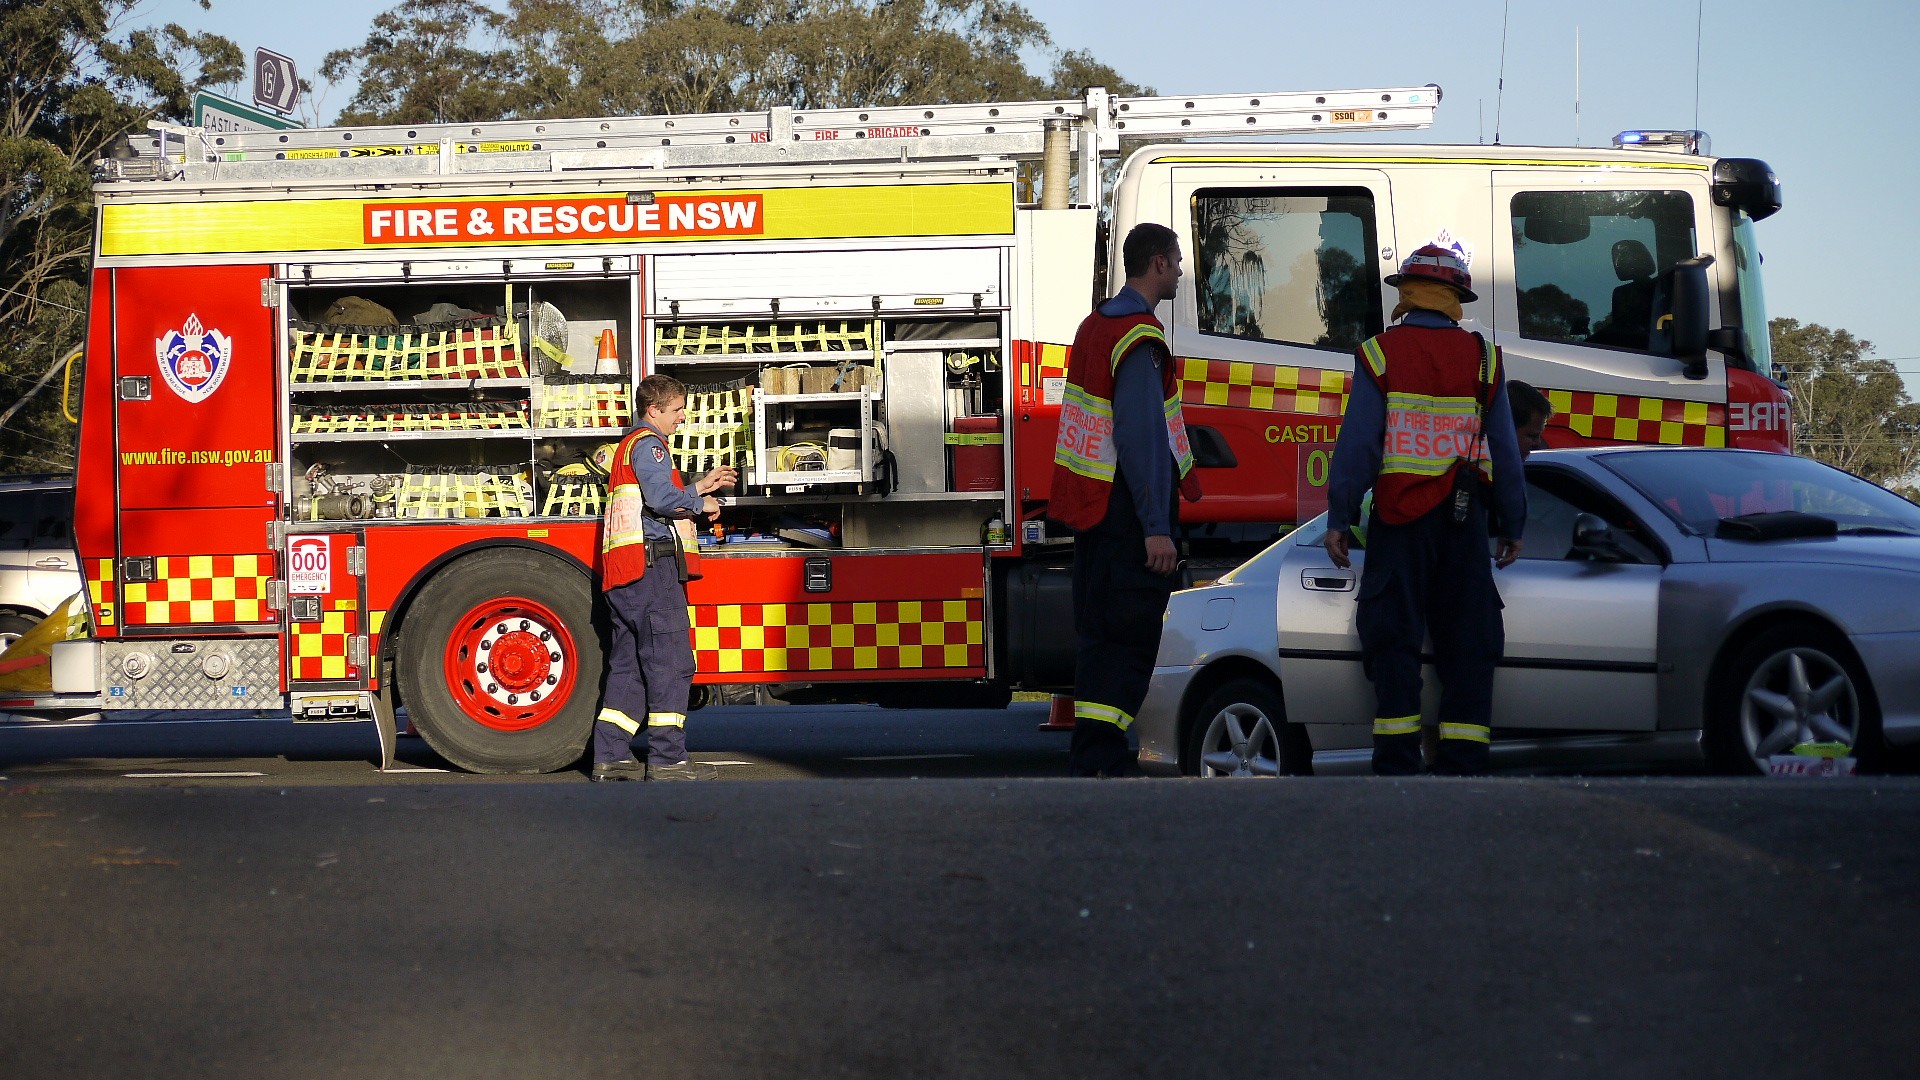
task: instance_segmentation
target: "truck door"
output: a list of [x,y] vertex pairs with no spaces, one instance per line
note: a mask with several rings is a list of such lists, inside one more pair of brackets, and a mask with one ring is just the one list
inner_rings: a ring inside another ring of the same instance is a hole
[[356,690],[368,687],[368,638],[364,529],[335,528],[329,522],[330,531],[288,535],[286,551],[286,575],[289,595],[285,650],[288,687],[294,691]]
[[[1639,169],[1544,168],[1493,171],[1493,266],[1473,268],[1475,281],[1492,301],[1495,338],[1505,351],[1507,374],[1546,391],[1557,412],[1546,434],[1549,446],[1633,443],[1724,446],[1727,398],[1725,361],[1713,354],[1704,379],[1689,379],[1672,352],[1668,325],[1674,264],[1714,250],[1707,167],[1679,158],[1666,167]],[[1709,325],[1719,325],[1718,296],[1713,297]]]
[[1252,163],[1176,165],[1172,171],[1172,215],[1186,254],[1187,285],[1174,301],[1170,328],[1188,426],[1214,429],[1223,437],[1236,465],[1202,473],[1206,499],[1183,513],[1223,521],[1301,521],[1325,509],[1327,468],[1342,415],[1354,348],[1384,327],[1381,259],[1395,251],[1392,198],[1388,176],[1379,170],[1290,167]]
[[276,576],[268,529],[276,508],[269,475],[277,458],[277,368],[273,311],[262,304],[262,281],[272,275],[270,266],[140,267],[113,270],[117,539],[113,576],[118,585],[123,633],[272,632],[279,618],[268,604],[267,582]]

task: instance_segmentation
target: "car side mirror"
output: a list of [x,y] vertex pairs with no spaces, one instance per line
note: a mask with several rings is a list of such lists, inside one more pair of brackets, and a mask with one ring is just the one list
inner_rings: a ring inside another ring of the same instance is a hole
[[1589,513],[1581,513],[1574,519],[1572,535],[1572,553],[1578,556],[1606,562],[1626,561],[1631,557],[1615,536],[1611,527],[1599,516]]
[[1714,261],[1711,255],[1703,255],[1677,262],[1673,268],[1671,327],[1672,356],[1683,364],[1684,373],[1688,379],[1703,379],[1707,376],[1706,353],[1708,345],[1709,286],[1707,268]]

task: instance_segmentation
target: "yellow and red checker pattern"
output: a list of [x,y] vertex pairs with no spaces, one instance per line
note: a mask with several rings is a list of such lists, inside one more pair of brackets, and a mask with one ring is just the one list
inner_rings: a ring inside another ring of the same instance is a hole
[[932,670],[948,674],[985,674],[984,605],[981,598],[855,602],[790,603],[690,606],[697,671],[704,675]]
[[120,616],[125,626],[204,625],[254,624],[276,622],[280,616],[267,604],[268,582],[273,577],[274,561],[270,554],[155,556],[155,582],[120,582]]
[[1580,391],[1544,390],[1555,412],[1550,426],[1564,428],[1583,438],[1601,442],[1722,447],[1726,445],[1727,407],[1722,403],[1605,394]]
[[[1551,425],[1598,442],[1720,447],[1726,445],[1727,410],[1723,403],[1578,391],[1543,389],[1556,411]],[[1182,404],[1246,408],[1258,410],[1334,416],[1344,414],[1349,373],[1331,369],[1314,369],[1187,357],[1177,359]],[[1027,346],[1022,352],[1021,385],[1038,387],[1042,378],[1065,376],[1068,349],[1064,346],[1021,343]]]
[[356,633],[359,613],[354,599],[333,602],[322,614],[322,621],[317,623],[293,622],[290,627],[289,679],[295,681],[342,680],[358,677],[358,671],[348,664],[349,639]]
[[89,559],[84,560],[87,580],[87,586],[95,627],[104,629],[115,627],[117,601],[113,586],[114,582],[113,559]]

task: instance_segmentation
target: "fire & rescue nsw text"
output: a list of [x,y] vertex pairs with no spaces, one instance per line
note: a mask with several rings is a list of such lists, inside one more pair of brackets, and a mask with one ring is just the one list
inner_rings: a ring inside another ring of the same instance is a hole
[[629,203],[624,196],[502,202],[469,200],[388,205],[369,204],[363,208],[364,243],[372,245],[488,240],[564,240],[590,238],[757,235],[764,231],[763,197],[756,194],[720,197],[662,196],[652,203]]

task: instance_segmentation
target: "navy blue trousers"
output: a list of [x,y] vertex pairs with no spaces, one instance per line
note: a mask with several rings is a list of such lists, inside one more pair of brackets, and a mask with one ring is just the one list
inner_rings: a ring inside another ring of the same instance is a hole
[[649,763],[671,764],[686,760],[685,723],[695,665],[685,590],[669,560],[653,565],[641,579],[604,592],[610,609],[611,635],[603,705],[594,727],[593,760],[597,763],[626,759],[631,751],[631,742],[643,725],[647,731]]
[[1365,664],[1376,693],[1373,768],[1381,775],[1407,775],[1421,771],[1420,724],[1422,689],[1422,644],[1431,635],[1435,668],[1442,685],[1439,714],[1441,740],[1436,773],[1481,774],[1488,766],[1493,677],[1504,648],[1503,606],[1494,582],[1489,548],[1485,488],[1474,498],[1467,522],[1454,524],[1447,503],[1405,525],[1388,525],[1375,514],[1368,523],[1364,569],[1358,600],[1357,626]]
[[1168,601],[1181,575],[1159,575],[1146,570],[1145,536],[1123,477],[1117,477],[1105,520],[1076,536],[1072,580],[1076,641],[1075,678],[1075,725],[1068,756],[1070,776],[1120,775],[1128,771],[1133,761],[1128,729],[1146,697],[1159,645]]

